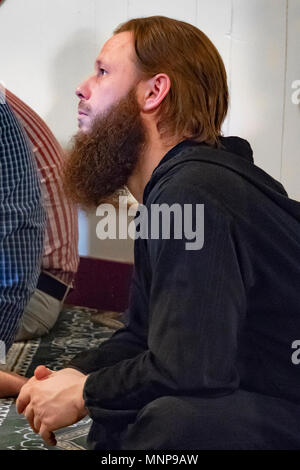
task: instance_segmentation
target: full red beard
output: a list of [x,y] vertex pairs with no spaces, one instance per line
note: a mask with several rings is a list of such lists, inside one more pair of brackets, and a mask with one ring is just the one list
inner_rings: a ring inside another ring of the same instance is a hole
[[127,193],[126,185],[136,166],[146,143],[146,131],[140,115],[140,108],[136,96],[136,91],[134,87],[129,93],[103,115],[96,117],[89,132],[87,133],[80,132],[73,137],[73,144],[64,167],[63,181],[66,195],[74,202],[85,208],[93,208],[104,202],[116,203],[119,196]]

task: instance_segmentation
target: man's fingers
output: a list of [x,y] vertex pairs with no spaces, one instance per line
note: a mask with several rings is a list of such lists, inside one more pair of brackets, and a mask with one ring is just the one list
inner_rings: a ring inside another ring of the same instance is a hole
[[40,434],[42,438],[45,442],[46,443],[51,446],[55,446],[57,442],[55,437],[54,433],[48,430],[46,426],[42,423],[41,425],[39,434]]
[[34,412],[32,407],[30,403],[29,404],[25,410],[24,415],[26,418],[29,424],[34,431]]
[[16,404],[17,411],[19,414],[23,413],[23,412],[27,406],[30,400],[30,398],[29,393],[24,390],[25,386],[26,388],[26,383],[22,388],[20,393],[17,399]]
[[34,372],[34,375],[37,380],[42,380],[46,378],[53,373],[52,372],[52,371],[45,366],[43,365],[41,365],[37,367]]
[[41,425],[41,421],[39,417],[35,415],[34,418],[33,425],[34,423],[34,431],[37,433],[41,432],[40,431]]

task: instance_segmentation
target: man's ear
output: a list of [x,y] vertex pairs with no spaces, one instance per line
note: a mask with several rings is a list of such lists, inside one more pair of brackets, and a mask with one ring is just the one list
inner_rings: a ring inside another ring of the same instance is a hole
[[141,109],[145,112],[153,111],[158,107],[169,91],[171,84],[170,79],[168,75],[163,73],[159,73],[150,79],[144,82],[144,84],[141,99],[142,103],[141,104]]

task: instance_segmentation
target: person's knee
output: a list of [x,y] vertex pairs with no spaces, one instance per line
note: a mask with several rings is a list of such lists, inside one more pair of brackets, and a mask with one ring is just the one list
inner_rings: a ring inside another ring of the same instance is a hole
[[160,397],[150,402],[144,407],[140,410],[137,416],[136,422],[146,425],[164,427],[164,429],[169,429],[174,425],[174,421],[178,419],[180,410],[179,399],[173,396],[163,396],[165,397]]
[[23,313],[15,339],[15,341],[23,341],[38,338],[48,334],[56,322],[61,310],[61,302],[38,289],[36,289],[30,299]]
[[[238,396],[229,395],[224,397],[214,398],[205,398],[182,396],[178,397],[170,396],[161,397],[151,402],[141,409],[136,418],[135,422],[129,426],[123,435],[122,444],[122,449],[135,450],[190,450],[195,449],[202,450],[245,448],[250,444],[254,448],[260,445],[259,434],[258,430],[253,431],[249,416],[239,405],[241,400]],[[249,429],[244,425],[249,422]]]
[[177,448],[182,428],[178,423],[182,421],[180,401],[177,397],[165,396],[152,401],[140,410],[134,423],[129,425],[127,429],[123,435],[121,447],[123,449],[133,450],[168,449]]

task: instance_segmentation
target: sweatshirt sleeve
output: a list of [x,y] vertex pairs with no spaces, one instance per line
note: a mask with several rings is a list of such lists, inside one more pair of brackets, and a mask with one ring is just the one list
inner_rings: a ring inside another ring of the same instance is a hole
[[147,302],[143,295],[143,290],[140,285],[136,271],[134,271],[132,281],[131,279],[129,306],[127,326],[116,331],[109,339],[104,342],[97,348],[93,348],[82,352],[74,357],[67,366],[76,369],[85,374],[93,372],[105,367],[111,366],[123,360],[136,356],[147,349],[147,333],[145,323],[147,312]]
[[[170,217],[171,239],[158,239],[138,240],[140,248],[148,251],[144,254],[149,259],[151,272],[151,283],[149,291],[148,332],[147,348],[135,356],[121,361],[90,374],[85,384],[84,395],[86,406],[90,409],[92,418],[94,408],[118,409],[127,410],[140,408],[149,402],[163,395],[179,395],[218,396],[231,393],[240,385],[236,364],[238,333],[246,311],[246,302],[245,291],[234,240],[233,220],[205,192],[197,187],[166,188],[153,203],[173,205],[174,201],[188,210],[186,204],[193,209],[193,226],[196,231],[204,231],[204,245],[198,249],[187,249],[187,244],[192,241],[188,235],[187,224],[182,224],[183,234],[182,239],[174,237],[174,214]],[[204,204],[204,220],[196,218],[196,204]],[[138,274],[143,277],[141,265]],[[141,254],[139,263],[144,259]]]

